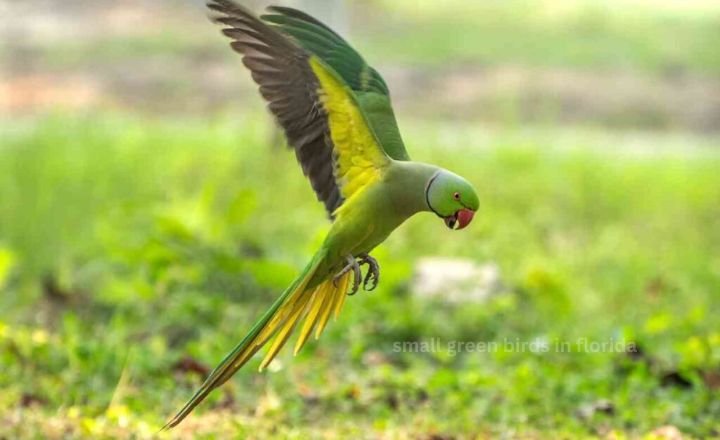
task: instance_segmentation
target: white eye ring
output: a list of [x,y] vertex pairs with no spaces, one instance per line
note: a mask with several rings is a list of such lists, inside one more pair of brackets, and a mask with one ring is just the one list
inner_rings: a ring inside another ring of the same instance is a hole
[[459,200],[460,198],[460,194],[457,192],[456,191],[453,195],[453,197],[455,200]]

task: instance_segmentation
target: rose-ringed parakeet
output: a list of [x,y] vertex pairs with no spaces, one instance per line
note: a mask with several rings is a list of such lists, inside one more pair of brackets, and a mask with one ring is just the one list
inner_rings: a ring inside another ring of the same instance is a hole
[[[298,352],[312,333],[318,338],[332,314],[337,317],[348,294],[354,294],[362,283],[365,290],[373,290],[379,279],[379,266],[369,253],[409,217],[420,212],[431,212],[442,218],[450,229],[462,229],[470,223],[480,203],[471,184],[456,174],[432,165],[410,161],[396,123],[386,82],[342,37],[317,20],[296,9],[270,6],[268,14],[258,17],[230,0],[213,0],[208,3],[216,21],[224,26],[223,33],[232,40],[231,47],[240,54],[295,153],[319,200],[324,204],[333,223],[321,247],[298,277],[251,329],[245,337],[212,372],[190,400],[165,427],[177,426],[212,390],[224,383],[265,345],[271,346],[260,365],[260,371],[269,364],[286,342],[295,328],[299,326],[299,335],[293,351]],[[369,266],[364,281],[361,274],[361,265]]]

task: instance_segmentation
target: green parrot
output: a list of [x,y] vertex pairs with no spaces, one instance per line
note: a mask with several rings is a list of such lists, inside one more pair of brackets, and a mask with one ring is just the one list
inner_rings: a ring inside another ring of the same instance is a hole
[[[301,328],[294,350],[296,355],[312,333],[318,339],[332,314],[336,319],[347,296],[356,293],[361,283],[366,291],[374,289],[379,280],[379,266],[369,253],[407,219],[419,212],[431,212],[442,218],[449,229],[462,229],[470,223],[479,206],[479,199],[471,184],[462,177],[439,167],[410,160],[399,133],[386,82],[345,40],[327,26],[301,11],[284,7],[269,7],[269,13],[258,18],[248,10],[230,0],[211,0],[207,5],[213,12],[213,19],[224,26],[223,33],[232,40],[231,47],[239,53],[295,153],[318,198],[326,207],[332,225],[321,247],[296,279],[251,329],[245,337],[210,374],[200,388],[167,425],[166,429],[176,426],[213,390],[228,380],[266,344],[271,345],[260,365],[261,371],[272,361],[297,326]],[[364,280],[360,269],[363,265],[369,266]]]

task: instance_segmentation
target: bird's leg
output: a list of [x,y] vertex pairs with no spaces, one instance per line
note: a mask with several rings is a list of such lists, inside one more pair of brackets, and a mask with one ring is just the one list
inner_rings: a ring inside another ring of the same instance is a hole
[[[363,289],[366,291],[370,291],[374,290],[377,286],[379,282],[380,274],[380,268],[377,260],[372,257],[369,254],[365,253],[359,255],[358,262],[360,266],[367,264],[368,270],[363,281]],[[373,283],[368,287],[368,286],[371,281]]]
[[358,291],[362,275],[361,273],[360,266],[354,257],[350,255],[346,256],[347,265],[339,272],[333,277],[333,283],[337,288],[337,284],[340,278],[352,270],[354,275],[353,284],[352,290],[347,295],[354,295]]

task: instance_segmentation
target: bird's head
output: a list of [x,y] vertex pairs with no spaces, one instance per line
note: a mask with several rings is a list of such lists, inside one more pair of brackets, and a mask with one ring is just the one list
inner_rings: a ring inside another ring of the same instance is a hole
[[429,209],[444,220],[446,225],[451,229],[462,229],[470,223],[479,207],[479,199],[472,185],[465,179],[455,174],[445,170],[440,170],[431,177],[427,183],[425,197]]

